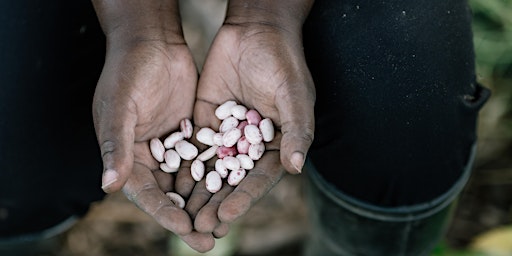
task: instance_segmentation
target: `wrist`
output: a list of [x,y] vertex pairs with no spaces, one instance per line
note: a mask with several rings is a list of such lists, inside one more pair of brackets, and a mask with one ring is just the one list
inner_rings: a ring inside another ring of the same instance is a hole
[[302,30],[302,26],[310,10],[314,0],[300,0],[294,1],[291,5],[289,1],[262,0],[258,1],[250,0],[230,0],[228,6],[225,23],[227,24],[240,25],[249,25],[253,24],[270,26],[289,31],[297,32]]
[[169,0],[164,2],[153,0],[134,0],[130,1],[122,0],[93,0],[94,7],[103,30],[109,44],[119,45],[120,44],[127,44],[150,41],[162,42],[168,44],[184,44],[185,42],[181,26],[181,21],[179,13],[178,0]]

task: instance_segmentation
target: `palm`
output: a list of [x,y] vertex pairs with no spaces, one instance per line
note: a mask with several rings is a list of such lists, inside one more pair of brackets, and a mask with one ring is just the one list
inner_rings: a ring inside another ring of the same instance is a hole
[[[302,55],[297,49],[302,49],[300,41],[293,41],[280,31],[274,28],[262,26],[253,31],[247,31],[244,27],[225,25],[220,30],[211,48],[201,75],[198,87],[197,100],[194,111],[194,120],[197,126],[217,128],[220,122],[213,113],[217,106],[228,100],[235,100],[249,108],[256,109],[262,116],[271,118],[278,129],[295,124],[298,118],[309,122],[312,118],[312,101],[314,101],[314,88]],[[247,212],[253,204],[274,186],[280,179],[284,173],[285,168],[281,165],[280,154],[283,149],[284,138],[279,131],[272,144],[267,144],[267,150],[263,156],[256,164],[255,168],[249,171],[247,177],[234,189],[227,185],[210,200],[200,196],[196,198],[193,193],[189,201],[194,205],[189,207],[192,216],[197,216],[195,220],[195,229],[205,232],[215,231],[220,221],[229,223]],[[199,195],[204,194],[204,189],[194,188],[194,191],[200,191]],[[296,102],[304,102],[303,106],[296,107]],[[306,117],[297,116],[297,111]],[[283,134],[289,130],[284,129]],[[293,132],[288,133],[295,136]],[[295,101],[293,105],[289,103]]]

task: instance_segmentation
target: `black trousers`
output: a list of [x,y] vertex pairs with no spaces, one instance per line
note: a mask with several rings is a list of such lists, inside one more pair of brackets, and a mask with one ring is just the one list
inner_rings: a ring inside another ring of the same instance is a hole
[[471,12],[465,0],[445,1],[441,0],[391,1],[354,0],[317,0],[304,27],[304,45],[306,56],[317,90],[315,140],[309,156],[319,173],[342,192],[359,200],[379,206],[404,206],[426,202],[439,196],[450,189],[461,176],[470,156],[470,151],[476,140],[476,122],[478,111],[489,95],[488,91],[476,83],[475,76],[471,24]]

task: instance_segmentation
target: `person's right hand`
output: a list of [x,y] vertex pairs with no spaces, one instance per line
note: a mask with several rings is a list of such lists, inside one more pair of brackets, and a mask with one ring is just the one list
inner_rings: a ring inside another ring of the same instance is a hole
[[[107,52],[104,67],[96,88],[93,104],[93,114],[96,133],[103,160],[104,169],[102,187],[108,194],[122,189],[128,199],[153,218],[162,226],[177,235],[194,249],[198,251],[208,251],[215,245],[212,233],[199,233],[193,230],[192,219],[186,211],[174,205],[164,193],[175,191],[175,180],[173,175],[159,171],[159,164],[150,153],[149,142],[152,138],[163,138],[172,132],[178,130],[180,121],[185,118],[191,119],[195,100],[198,74],[191,53],[184,40],[177,13],[177,2],[145,1],[108,1],[96,0],[94,4],[107,39]],[[180,172],[190,172],[185,164]]]

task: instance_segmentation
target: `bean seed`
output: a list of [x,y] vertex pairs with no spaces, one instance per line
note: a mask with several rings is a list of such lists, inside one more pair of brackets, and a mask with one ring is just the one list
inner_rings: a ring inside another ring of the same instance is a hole
[[190,168],[191,170],[191,175],[195,181],[199,181],[203,178],[205,170],[205,166],[203,162],[197,159],[193,161]]
[[204,151],[200,154],[197,157],[197,159],[204,162],[214,157],[216,154],[218,146],[215,145],[211,147]]
[[230,116],[225,119],[224,119],[219,127],[219,132],[223,133],[229,130],[238,126],[239,122],[235,117]]
[[241,121],[237,127],[238,129],[242,131],[242,136],[245,128],[248,124],[248,122],[246,121],[242,121],[242,123]]
[[242,135],[242,131],[234,127],[224,133],[222,140],[223,146],[227,147],[231,147],[235,145],[238,141]]
[[182,159],[187,160],[191,160],[195,158],[198,154],[198,149],[192,144],[187,141],[183,140],[176,142],[175,149],[176,151]]
[[265,150],[265,146],[263,142],[261,142],[257,144],[252,144],[249,146],[248,155],[252,160],[259,160],[262,156]]
[[168,173],[174,173],[178,171],[180,169],[178,168],[173,168],[169,167],[164,161],[164,163],[160,163],[160,169],[165,172]]
[[180,167],[181,159],[179,154],[174,150],[173,149],[169,149],[164,153],[164,157],[166,165],[171,168],[178,168]]
[[150,140],[150,151],[153,157],[159,162],[163,162],[164,160],[164,154],[165,150],[164,146],[161,141],[157,138],[154,138]]
[[212,146],[214,145],[213,138],[213,137],[216,132],[212,129],[208,127],[203,127],[198,131],[196,135],[196,139],[200,142],[206,145]]
[[237,150],[239,154],[247,154],[249,149],[250,144],[247,140],[245,136],[243,136],[238,140],[237,145]]
[[166,194],[172,202],[174,204],[180,208],[184,209],[183,208],[185,207],[185,201],[182,196],[178,194],[173,192],[167,192]]
[[231,116],[231,109],[232,107],[237,105],[238,104],[234,101],[226,101],[226,102],[217,107],[215,111],[215,114],[218,119],[223,120],[230,116]]
[[223,159],[217,159],[215,163],[215,171],[218,172],[221,178],[225,178],[227,177],[229,173],[228,169],[224,166]]
[[237,149],[233,146],[234,147],[229,147],[221,146],[217,148],[217,157],[222,159],[223,158],[227,156],[234,156],[239,153],[237,151]]
[[182,132],[175,132],[171,134],[164,140],[164,141],[163,145],[168,149],[174,148],[176,143],[177,142],[184,139],[184,133]]
[[239,120],[245,120],[246,118],[246,116],[245,116],[248,110],[245,106],[241,105],[236,105],[231,108],[231,115]]
[[188,139],[192,137],[193,131],[193,126],[190,120],[188,119],[184,119],[180,121],[180,127],[182,134],[183,132],[184,138]]
[[267,142],[271,142],[273,140],[275,133],[273,123],[271,119],[270,118],[266,118],[262,120],[261,120],[259,124],[259,129],[262,135],[263,139],[263,141]]
[[230,156],[225,156],[227,157],[223,158],[223,163],[225,167],[229,170],[235,171],[239,169],[240,167],[240,162],[236,157]]
[[256,110],[252,109],[250,110],[248,110],[246,114],[246,118],[249,124],[258,125],[261,120],[262,119],[260,115]]
[[243,154],[239,154],[235,157],[239,160],[240,164],[240,167],[246,170],[250,170],[254,168],[254,161],[247,155]]
[[232,186],[237,186],[243,179],[246,175],[246,170],[245,170],[241,168],[237,170],[230,172],[230,173],[227,180],[228,184]]
[[222,146],[223,144],[223,133],[215,133],[213,137],[213,144],[218,146]]
[[222,185],[222,181],[220,176],[218,172],[214,171],[210,171],[206,176],[206,188],[209,192],[214,193],[218,192],[221,189]]
[[249,124],[249,125],[246,126],[244,130],[244,134],[247,140],[250,144],[257,144],[261,142],[263,140],[261,132],[257,126]]

